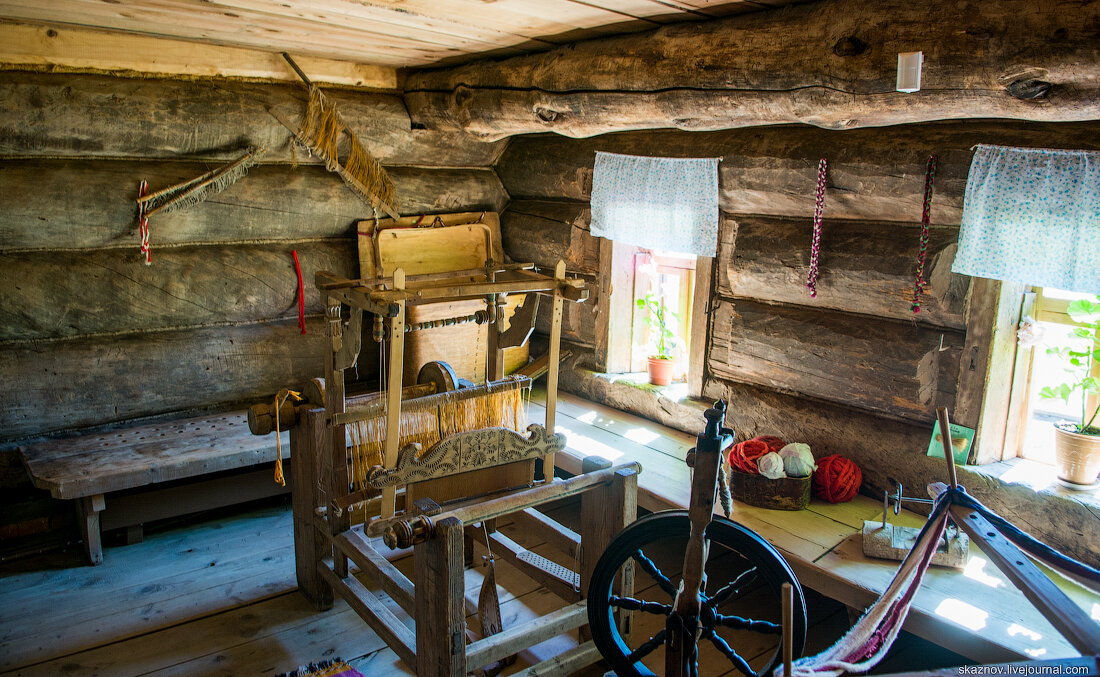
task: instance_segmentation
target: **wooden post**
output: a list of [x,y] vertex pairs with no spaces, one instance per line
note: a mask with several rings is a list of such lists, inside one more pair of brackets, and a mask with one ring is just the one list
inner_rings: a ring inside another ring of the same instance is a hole
[[320,465],[327,450],[331,449],[330,430],[326,422],[326,412],[315,410],[304,415],[298,425],[290,429],[290,444],[294,467],[291,475],[293,524],[296,576],[299,589],[317,610],[327,610],[333,606],[333,590],[321,576],[317,568],[332,552],[329,542],[319,533],[314,511],[321,505],[321,498],[318,493]]
[[782,599],[782,656],[784,672],[784,677],[790,677],[792,668],[793,656],[793,586],[789,583],[783,583],[781,587]]
[[[326,306],[328,335],[330,339],[326,352],[325,366],[326,398],[326,425],[329,429],[327,460],[329,471],[327,518],[330,535],[340,533],[350,528],[350,515],[336,505],[336,499],[348,493],[350,485],[347,464],[347,451],[345,425],[335,423],[336,416],[345,412],[345,384],[343,370],[337,368],[336,359],[343,345],[342,303],[334,297],[328,297]],[[342,553],[334,552],[334,572],[341,578],[348,576],[348,560]]]
[[700,615],[700,597],[709,551],[709,542],[705,538],[705,529],[710,524],[713,514],[719,468],[722,461],[722,445],[721,425],[725,412],[724,408],[709,409],[705,414],[707,425],[705,432],[699,435],[692,465],[693,471],[688,513],[690,528],[684,561],[681,586],[673,605],[675,613],[671,614],[666,625],[667,633],[665,677],[687,677],[693,673],[696,648],[702,627],[696,622],[694,627],[680,626],[684,619],[698,619]]
[[939,424],[944,454],[948,470],[949,485],[952,489],[957,487],[957,478],[953,450],[953,444],[948,413],[946,407],[939,407],[937,410],[937,416]]
[[105,508],[105,501],[103,493],[77,498],[76,503],[79,530],[84,542],[86,551],[90,564],[95,565],[102,563],[103,559],[99,513]]
[[[564,299],[560,284],[555,287],[553,301],[551,330],[549,342],[549,358],[546,391],[545,426],[549,434],[553,434],[555,429],[556,407],[560,352],[561,329]],[[554,454],[550,453],[543,457],[543,475],[546,481],[552,481],[554,476]],[[559,283],[565,279],[566,266],[564,260],[559,260],[555,269],[555,278]]]
[[[617,471],[610,486],[583,492],[581,503],[581,541],[580,576],[581,594],[586,595],[598,560],[615,536],[625,527],[635,521],[637,514],[637,491],[638,473],[632,468],[624,468]],[[624,597],[633,597],[633,560],[627,560],[622,570],[615,593]],[[619,619],[620,631],[624,637],[629,637],[631,626],[630,612],[620,611]]]
[[[389,320],[389,353],[387,365],[387,421],[383,463],[385,467],[392,468],[396,466],[399,448],[399,427],[401,412],[401,399],[403,364],[403,346],[406,302],[402,299],[397,301],[398,313]],[[394,516],[396,509],[396,487],[385,487],[382,494],[381,517]],[[399,291],[405,289],[405,273],[403,268],[397,268],[393,274],[393,289]]]
[[464,582],[463,565],[463,526],[460,520],[448,516],[435,523],[432,537],[414,548],[415,581],[416,673],[419,677],[461,677],[466,675]]

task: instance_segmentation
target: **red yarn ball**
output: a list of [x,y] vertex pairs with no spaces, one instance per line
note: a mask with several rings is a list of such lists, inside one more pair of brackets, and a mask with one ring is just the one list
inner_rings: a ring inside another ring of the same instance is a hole
[[813,473],[812,484],[813,496],[831,503],[850,501],[857,493],[862,481],[862,473],[859,467],[850,459],[837,455],[830,455],[817,460],[817,470]]
[[732,446],[728,454],[728,461],[734,470],[748,474],[759,474],[756,460],[770,452],[777,452],[786,444],[782,439],[774,436],[758,436]]

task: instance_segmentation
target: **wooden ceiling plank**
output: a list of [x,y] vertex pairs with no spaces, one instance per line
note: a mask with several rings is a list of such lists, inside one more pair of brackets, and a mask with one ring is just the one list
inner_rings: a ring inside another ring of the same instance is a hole
[[[278,31],[285,33],[291,32],[314,35],[323,42],[330,41],[334,44],[360,45],[374,41],[416,49],[433,45],[454,49],[449,44],[429,40],[405,38],[374,27],[350,28],[343,22],[336,23],[289,17],[251,10],[218,7],[220,3],[203,0],[114,0],[108,5],[121,5],[136,9],[143,13],[159,11],[176,16],[188,26],[208,27],[212,25],[221,30],[251,30],[259,34]],[[104,4],[97,0],[76,0],[85,6]]]
[[[136,72],[174,76],[225,77],[298,82],[297,78],[279,54],[243,48],[209,45],[199,46],[193,42],[98,30],[0,22],[0,63],[15,66],[48,67],[52,70]],[[297,60],[317,83],[385,90],[399,90],[397,74],[393,67],[364,64],[305,56]]]
[[327,58],[337,54],[353,60],[395,66],[431,63],[451,55],[460,54],[461,50],[433,48],[427,45],[411,46],[395,41],[383,43],[381,39],[372,42],[359,37],[304,33],[293,25],[283,28],[247,24],[232,28],[216,28],[211,21],[198,12],[192,14],[167,11],[147,6],[142,9],[140,18],[133,18],[133,12],[119,9],[119,5],[79,0],[52,0],[48,5],[34,8],[0,1],[0,16],[35,22],[53,23],[75,25],[135,32],[153,36],[174,38],[222,45],[272,50],[273,48]]
[[261,15],[268,15],[377,33],[466,49],[485,51],[517,42],[526,38],[486,26],[470,26],[426,16],[338,0],[331,0],[325,3],[318,2],[305,6],[272,3],[266,0],[210,0],[209,5],[234,10],[242,10]]
[[509,30],[528,38],[537,38],[571,31],[581,28],[591,28],[622,21],[622,16],[606,10],[574,4],[568,0],[499,0],[488,4],[479,0],[369,0],[370,4],[399,8],[414,12],[457,20],[481,22]]

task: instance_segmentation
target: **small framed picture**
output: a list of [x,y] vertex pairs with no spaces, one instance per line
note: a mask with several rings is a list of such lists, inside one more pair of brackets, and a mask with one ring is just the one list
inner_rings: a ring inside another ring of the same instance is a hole
[[[950,428],[954,460],[956,465],[965,465],[967,461],[970,450],[975,434],[974,430],[964,426],[951,423]],[[936,420],[927,452],[927,456],[943,458],[943,444],[939,421]]]

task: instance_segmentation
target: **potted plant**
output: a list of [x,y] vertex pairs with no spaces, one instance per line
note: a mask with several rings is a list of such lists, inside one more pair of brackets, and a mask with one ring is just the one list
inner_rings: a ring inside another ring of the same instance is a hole
[[[1054,387],[1044,387],[1040,392],[1040,397],[1049,399],[1060,398],[1067,402],[1073,393],[1080,389],[1082,397],[1082,413],[1079,421],[1065,421],[1055,424],[1055,451],[1059,478],[1073,485],[1092,485],[1100,472],[1100,406],[1089,406],[1089,395],[1100,394],[1100,378],[1093,375],[1100,360],[1100,345],[1097,332],[1100,325],[1100,304],[1086,299],[1079,299],[1070,303],[1066,312],[1077,325],[1073,330],[1074,336],[1085,340],[1084,347],[1048,347],[1048,354],[1057,355],[1067,361],[1066,372],[1071,375],[1070,380]],[[1100,294],[1096,300],[1100,302]]]
[[671,384],[674,366],[672,352],[678,340],[670,327],[671,323],[678,320],[678,316],[665,305],[663,298],[655,298],[651,290],[642,298],[635,300],[638,309],[647,310],[646,321],[650,329],[650,339],[655,352],[648,357],[647,364],[650,384],[662,386]]

